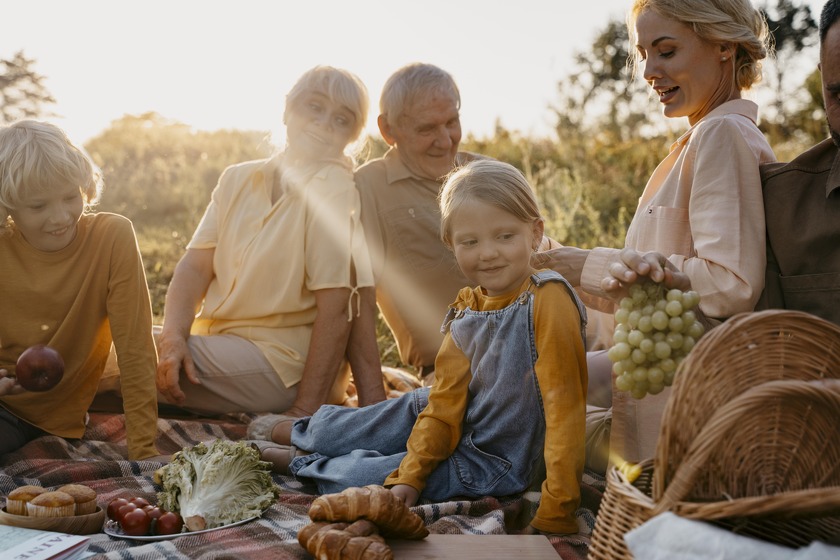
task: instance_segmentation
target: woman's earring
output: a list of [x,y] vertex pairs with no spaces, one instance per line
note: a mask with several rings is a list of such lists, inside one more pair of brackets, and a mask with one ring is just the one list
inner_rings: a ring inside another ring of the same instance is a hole
[[722,62],[725,62],[729,59],[725,56],[722,56],[721,59]]

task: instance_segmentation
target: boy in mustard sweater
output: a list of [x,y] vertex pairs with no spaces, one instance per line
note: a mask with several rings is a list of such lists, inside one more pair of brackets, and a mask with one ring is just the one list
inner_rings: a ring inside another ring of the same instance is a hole
[[[155,446],[157,411],[155,379],[156,354],[152,333],[152,316],[146,278],[132,224],[125,218],[116,214],[87,212],[102,192],[101,174],[90,158],[55,125],[32,120],[22,120],[0,128],[0,344],[0,455],[11,452],[41,435],[50,434],[72,439],[84,436],[86,414],[98,388],[113,341],[120,369],[127,434],[129,460],[140,460],[160,455]],[[16,360],[26,349],[40,343],[56,349],[65,361],[65,373],[59,384],[46,392],[27,392],[14,380]]]

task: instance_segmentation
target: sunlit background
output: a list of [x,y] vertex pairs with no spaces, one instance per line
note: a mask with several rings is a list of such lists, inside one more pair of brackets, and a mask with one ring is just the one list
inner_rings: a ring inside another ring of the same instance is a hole
[[[380,90],[388,76],[402,65],[419,60],[436,64],[452,72],[462,89],[463,148],[505,161],[524,171],[537,194],[551,237],[576,247],[621,246],[644,184],[675,138],[686,129],[685,119],[666,119],[643,83],[627,85],[622,67],[613,66],[614,51],[625,48],[623,22],[632,0],[571,1],[567,0],[270,0],[146,0],[7,0],[0,11],[0,81],[12,75],[8,61],[15,61],[44,78],[26,100],[52,95],[56,103],[36,107],[35,114],[60,124],[102,166],[107,188],[97,210],[123,214],[133,222],[144,261],[155,320],[161,322],[168,285],[222,170],[230,164],[265,157],[282,144],[283,97],[302,73],[318,63],[344,67],[358,74],[369,88],[373,106],[367,128],[373,139],[359,161],[382,154],[386,148],[374,126]],[[764,82],[752,96],[761,105],[761,126],[779,159],[785,161],[826,136],[812,20],[803,23],[802,4],[817,18],[824,0],[758,0],[779,23],[780,63],[767,62]],[[383,365],[400,365],[394,341],[382,320],[376,330]],[[3,121],[22,115],[20,103],[7,102],[0,106]],[[0,94],[19,93],[14,80]],[[266,131],[274,134],[273,144],[265,142]]]
[[[372,106],[368,130],[375,134],[378,94],[388,75],[403,64],[416,61],[432,62],[452,72],[462,89],[464,130],[479,136],[492,135],[496,122],[528,135],[549,135],[555,123],[549,108],[556,95],[556,83],[566,75],[576,52],[589,48],[597,31],[611,18],[622,20],[631,0],[597,0],[583,3],[557,0],[352,0],[259,1],[173,0],[120,1],[116,0],[21,0],[4,3],[0,58],[9,58],[20,49],[35,62],[33,69],[46,78],[45,87],[57,99],[55,121],[82,143],[125,114],[140,114],[151,111],[200,129],[233,128],[279,132],[283,97],[302,72],[319,63],[344,67],[358,74],[371,90]],[[807,3],[817,15],[823,1],[811,0]]]

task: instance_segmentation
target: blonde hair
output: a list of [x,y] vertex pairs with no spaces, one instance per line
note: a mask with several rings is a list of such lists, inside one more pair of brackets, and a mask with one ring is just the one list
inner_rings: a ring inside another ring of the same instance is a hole
[[[662,17],[677,21],[690,27],[701,40],[711,43],[729,43],[733,45],[734,82],[738,90],[749,89],[760,81],[762,76],[761,60],[769,56],[772,50],[771,38],[765,18],[760,11],[755,9],[749,0],[634,0],[627,18],[627,27],[632,48],[636,45],[635,23],[641,13],[646,9],[651,9]],[[636,75],[639,63],[638,57],[631,55],[632,74]]]
[[369,98],[367,89],[363,82],[354,74],[346,70],[329,66],[319,65],[305,72],[297,81],[287,95],[283,119],[286,123],[290,111],[296,110],[299,103],[306,94],[312,92],[321,93],[333,101],[345,106],[355,115],[355,125],[350,138],[351,143],[359,138],[367,120],[369,105]]
[[389,77],[384,86],[380,98],[380,113],[391,126],[396,126],[399,119],[404,115],[406,110],[414,104],[417,99],[427,97],[435,93],[451,96],[456,101],[456,108],[460,109],[460,93],[454,79],[448,72],[434,65],[425,63],[412,63],[402,67]]
[[73,143],[62,129],[50,123],[25,119],[0,128],[0,227],[7,228],[12,224],[9,210],[17,208],[28,194],[48,191],[56,186],[79,185],[87,210],[98,201],[103,188],[101,171],[82,148]]
[[447,177],[438,198],[441,214],[441,224],[440,235],[443,242],[451,249],[451,217],[465,201],[476,199],[499,208],[513,215],[522,221],[528,223],[541,219],[538,203],[531,187],[521,172],[510,164],[490,159],[478,159],[452,171]]

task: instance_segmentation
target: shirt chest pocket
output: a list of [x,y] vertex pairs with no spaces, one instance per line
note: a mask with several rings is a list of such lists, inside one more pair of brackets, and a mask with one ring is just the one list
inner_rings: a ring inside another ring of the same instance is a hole
[[387,244],[389,251],[393,250],[399,253],[395,258],[402,262],[407,263],[411,270],[422,271],[435,268],[454,259],[439,237],[440,223],[439,213],[433,209],[415,206],[403,206],[391,209],[384,217],[389,239]]
[[834,273],[788,276],[781,276],[780,280],[786,308],[811,313],[840,325],[840,274]]
[[650,206],[641,209],[634,219],[634,223],[628,235],[628,245],[640,251],[658,251],[666,256],[677,254],[689,257],[694,255],[693,241],[687,208],[680,208],[660,206]]

